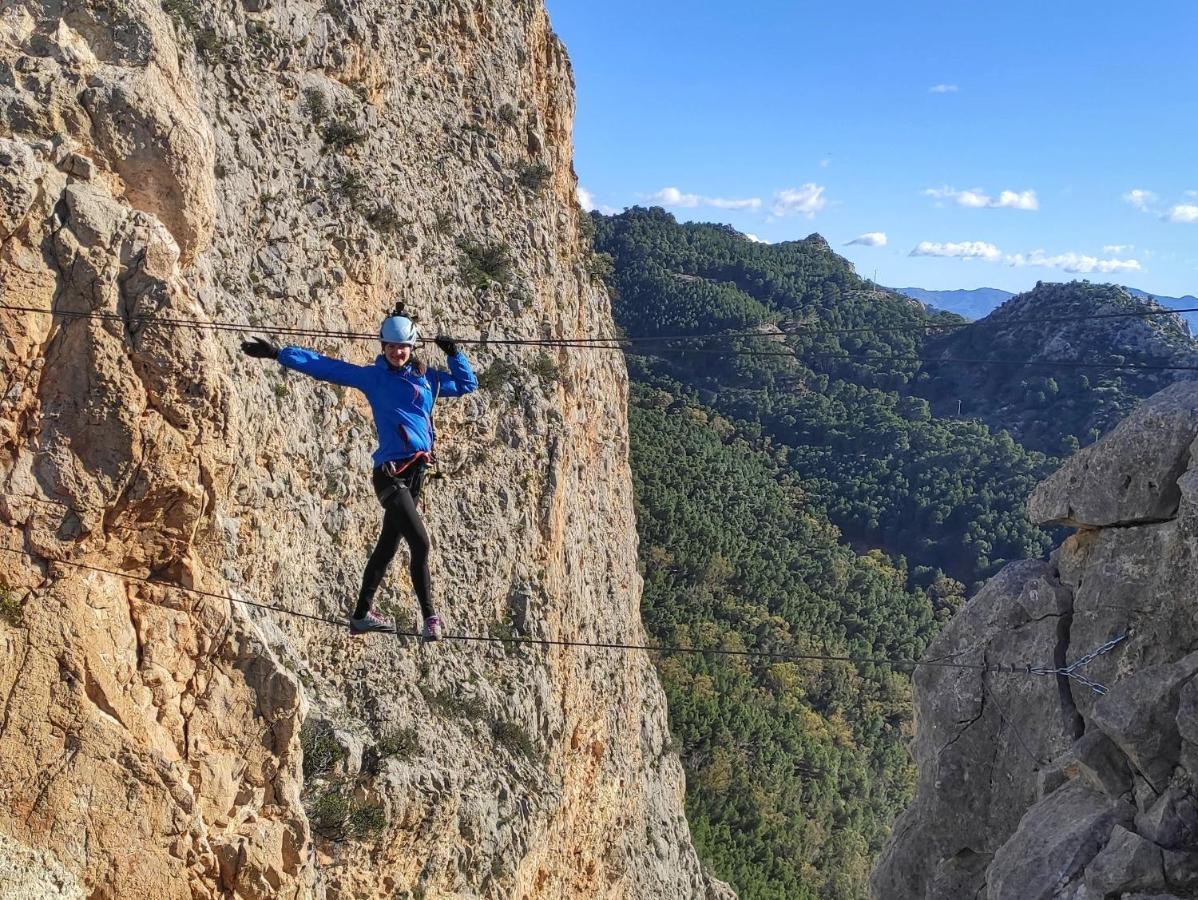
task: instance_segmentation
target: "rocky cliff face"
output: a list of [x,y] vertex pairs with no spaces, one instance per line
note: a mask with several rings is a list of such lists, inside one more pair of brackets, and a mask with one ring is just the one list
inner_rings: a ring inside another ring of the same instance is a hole
[[1028,506],[1033,520],[1079,528],[1049,561],[1010,564],[972,600],[931,647],[925,659],[978,664],[1030,664],[1062,669],[1124,634],[1126,638],[1074,672],[1109,689],[1103,696],[1076,678],[944,668],[921,669],[916,676],[918,789],[915,800],[898,822],[871,884],[877,898],[983,898],[1007,900],[1195,897],[1198,893],[1198,630],[1194,587],[1198,573],[1198,386],[1183,382],[1150,398],[1108,436],[1080,453],[1037,489]]
[[[597,337],[612,328],[607,297],[589,278],[571,163],[572,88],[568,62],[537,1],[240,0],[25,0],[0,10],[0,288],[5,303],[35,312],[0,311],[0,481],[0,800],[0,883],[20,896],[159,897],[700,897],[723,891],[701,874],[683,817],[681,769],[669,746],[662,693],[644,654],[448,643],[421,650],[390,639],[353,640],[336,627],[164,586],[163,582],[327,617],[346,613],[381,516],[367,480],[374,431],[360,398],[239,356],[236,333],[169,324],[212,320],[369,333],[398,296],[427,328],[466,337]],[[501,347],[470,352],[489,389],[438,408],[444,482],[433,482],[424,502],[438,602],[454,631],[641,643],[622,360],[615,354]],[[401,553],[386,589],[404,624],[415,614]],[[374,343],[320,338],[316,348],[362,363],[377,351]]]

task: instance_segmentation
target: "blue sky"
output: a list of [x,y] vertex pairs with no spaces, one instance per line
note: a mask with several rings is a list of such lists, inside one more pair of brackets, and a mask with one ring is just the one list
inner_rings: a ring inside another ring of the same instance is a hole
[[546,0],[554,27],[568,48],[577,80],[576,164],[581,186],[598,209],[662,204],[682,220],[719,221],[774,243],[819,232],[864,275],[888,285],[942,289],[987,286],[1023,291],[1039,280],[1116,281],[1165,295],[1198,294],[1198,3],[1150,0],[1146,7],[1108,0],[1004,0],[998,3],[859,0],[855,3],[703,0]]

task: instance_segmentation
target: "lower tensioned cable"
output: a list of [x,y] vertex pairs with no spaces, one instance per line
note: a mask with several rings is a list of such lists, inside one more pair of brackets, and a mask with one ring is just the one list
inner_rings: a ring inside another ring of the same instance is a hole
[[[616,642],[508,637],[461,634],[444,634],[442,640],[536,647],[584,648],[655,653],[712,655],[780,661],[837,662],[858,665],[886,666],[905,669],[934,668],[969,670],[987,673],[1042,675],[1057,674],[1076,678],[1074,671],[1115,646],[1127,636],[1119,636],[1065,669],[1048,669],[1030,664],[980,664],[941,660],[920,660],[886,657],[872,657],[792,651],[772,651],[724,648],[708,648]],[[124,573],[70,560],[46,559],[47,563],[65,565],[129,580],[244,605],[342,628],[349,627],[346,620],[309,614],[296,610],[175,584],[161,579]],[[0,551],[33,559],[40,558],[29,552],[0,544]],[[1077,678],[1098,693],[1106,693],[1106,688],[1097,682]],[[419,632],[397,631],[397,637],[423,640]]]

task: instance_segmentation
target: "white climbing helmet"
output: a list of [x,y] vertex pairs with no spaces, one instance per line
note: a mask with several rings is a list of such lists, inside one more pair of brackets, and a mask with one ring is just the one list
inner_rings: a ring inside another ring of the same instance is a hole
[[385,343],[391,343],[404,344],[415,347],[419,341],[420,337],[419,330],[413,321],[405,316],[396,315],[386,318],[382,324],[380,331],[380,340]]

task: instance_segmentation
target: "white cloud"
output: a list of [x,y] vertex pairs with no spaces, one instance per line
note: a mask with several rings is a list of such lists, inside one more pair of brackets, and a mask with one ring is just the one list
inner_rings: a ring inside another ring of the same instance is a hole
[[923,194],[941,200],[948,199],[966,208],[1006,208],[1030,211],[1039,210],[1038,196],[1033,189],[1020,192],[1003,189],[996,198],[987,194],[980,188],[959,191],[949,187],[926,189]]
[[744,237],[750,241],[756,243],[761,243],[765,244],[770,243],[762,239],[755,234],[749,233],[744,233]]
[[1071,252],[1050,256],[1042,250],[1036,250],[1026,256],[1022,254],[1014,254],[1006,257],[1007,264],[1015,267],[1034,266],[1060,269],[1073,274],[1101,273],[1106,274],[1127,271],[1140,271],[1142,267],[1138,260],[1111,258],[1103,259],[1093,256]]
[[1190,204],[1180,204],[1172,207],[1167,214],[1168,221],[1175,223],[1191,223],[1198,222],[1198,205]]
[[909,253],[909,256],[928,256],[982,259],[988,261],[997,261],[1002,255],[1000,250],[992,243],[977,241],[969,241],[953,243],[945,243],[922,241]]
[[828,204],[824,195],[825,187],[808,182],[796,189],[790,188],[779,191],[775,194],[772,212],[773,216],[782,217],[797,214],[812,218]]
[[954,84],[942,84],[933,85],[929,90],[930,93],[939,94],[955,93],[959,91],[959,87]]
[[828,168],[831,163],[831,159],[826,157],[820,160],[819,165],[822,168]]
[[724,198],[703,198],[707,205],[723,209],[758,209],[761,205],[761,200],[757,198],[728,199]]
[[692,208],[698,206],[701,198],[695,194],[685,194],[675,187],[666,187],[649,196],[649,201],[668,207]]
[[1134,245],[1128,244],[1112,244],[1103,246],[1103,254],[1119,254],[1129,252],[1134,250]]
[[731,198],[707,197],[692,193],[684,193],[675,187],[666,187],[649,196],[649,201],[666,207],[679,208],[694,208],[700,206],[710,206],[723,209],[759,209],[763,202],[758,198]]
[[1123,199],[1137,209],[1144,212],[1148,212],[1151,205],[1157,200],[1157,196],[1151,191],[1143,189],[1133,189],[1124,194]]
[[861,235],[848,242],[847,245],[880,246],[886,246],[888,242],[887,235],[883,232],[869,232]]
[[576,189],[577,198],[580,205],[584,211],[589,212],[593,211],[595,207],[594,199],[592,194],[579,184]]

